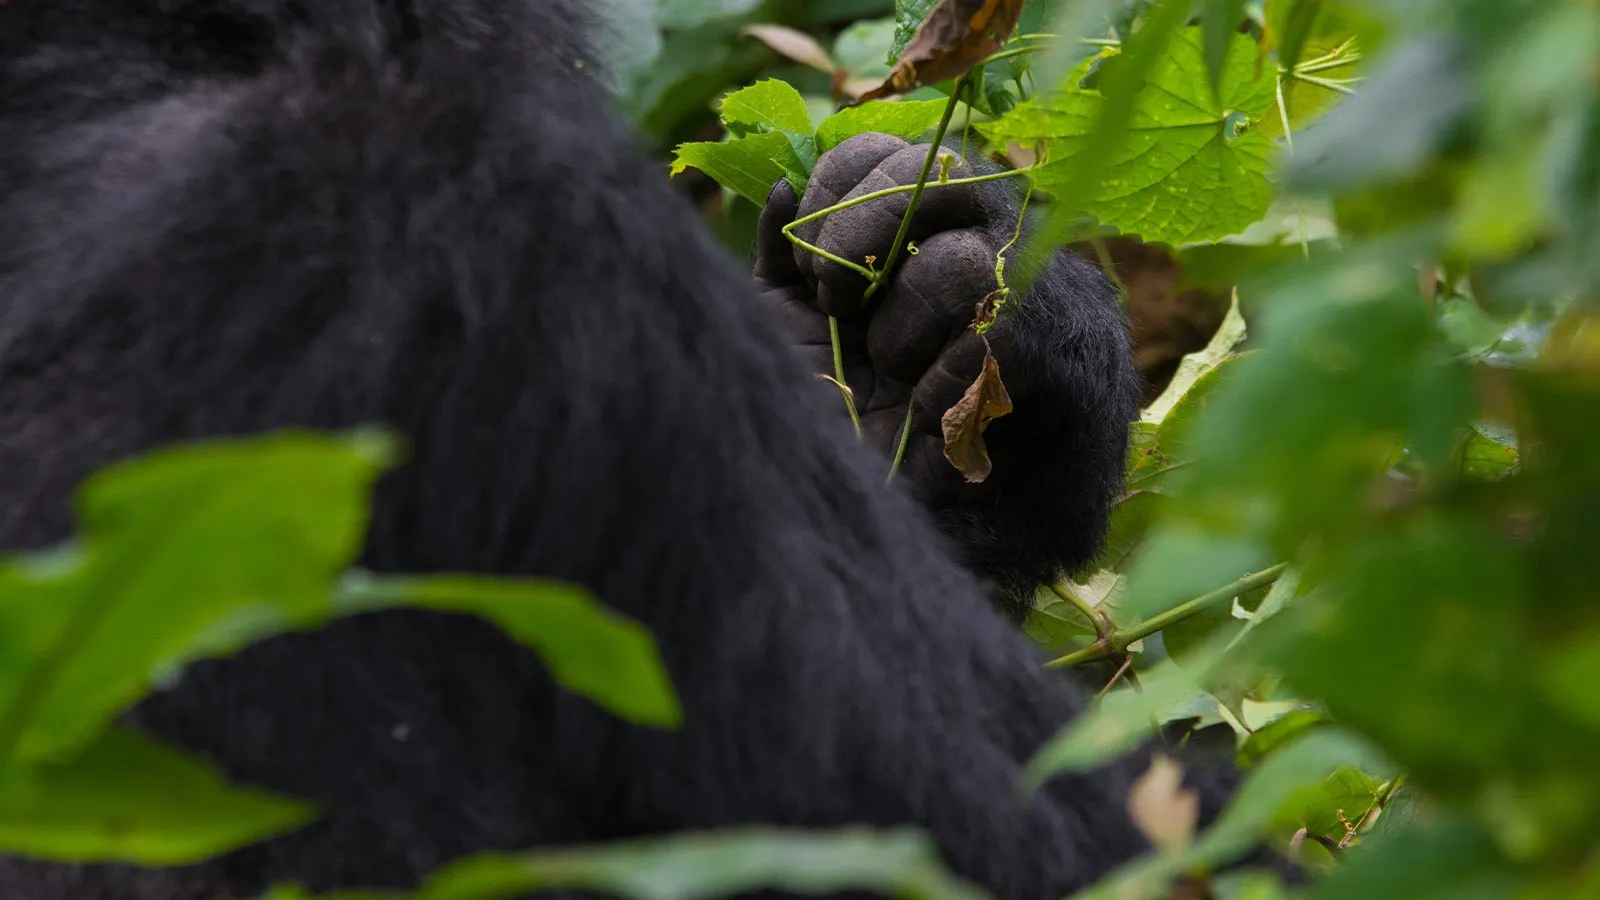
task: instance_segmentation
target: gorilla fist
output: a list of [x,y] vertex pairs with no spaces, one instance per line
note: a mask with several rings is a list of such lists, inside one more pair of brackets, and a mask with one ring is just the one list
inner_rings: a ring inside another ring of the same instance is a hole
[[[784,180],[774,186],[759,222],[755,273],[766,303],[817,373],[834,373],[827,316],[839,322],[844,373],[859,408],[864,436],[887,456],[893,453],[910,404],[912,428],[900,474],[974,571],[993,580],[1006,604],[1019,614],[1036,585],[1087,563],[1101,544],[1113,499],[1120,494],[1128,423],[1134,418],[1139,387],[1115,290],[1097,267],[1068,253],[1056,253],[1025,296],[1012,295],[982,338],[973,327],[979,305],[996,287],[996,255],[1017,229],[1019,197],[1013,182],[997,181],[954,186],[929,184],[907,231],[916,251],[902,253],[885,287],[864,301],[868,280],[859,273],[794,244],[781,233],[786,224],[843,200],[916,181],[929,148],[871,132],[851,138],[821,157],[801,199]],[[982,365],[986,338],[1015,407],[983,433],[993,469],[982,483],[969,483],[945,456],[941,419],[975,380]],[[840,211],[794,229],[798,237],[845,260],[881,269],[911,196],[901,192]],[[949,168],[950,180],[997,170],[979,158]],[[840,409],[842,401],[835,392],[827,401]],[[836,391],[818,379],[818,390]]]
[[[853,391],[865,437],[887,455],[894,452],[909,404],[913,405],[912,432],[902,470],[923,499],[960,490],[961,474],[944,458],[941,417],[976,379],[984,356],[984,340],[972,327],[979,304],[998,287],[995,276],[996,255],[1016,225],[1015,211],[987,200],[979,185],[937,186],[938,167],[933,170],[907,235],[914,249],[905,252],[886,290],[863,302],[868,281],[858,273],[794,244],[781,233],[785,224],[838,202],[917,180],[929,148],[873,132],[848,139],[821,157],[801,199],[785,180],[775,185],[760,219],[755,274],[773,311],[816,372],[834,374],[827,316],[838,318],[846,380]],[[853,207],[796,228],[796,236],[848,260],[871,267],[884,265],[911,195],[908,191]],[[1014,317],[1003,316],[986,334],[1009,390],[1020,391],[1006,365]],[[948,171],[952,180],[977,174],[964,162]]]

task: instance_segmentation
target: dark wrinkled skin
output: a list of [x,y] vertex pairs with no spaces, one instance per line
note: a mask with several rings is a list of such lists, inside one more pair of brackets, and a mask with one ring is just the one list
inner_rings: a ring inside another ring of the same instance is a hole
[[[1020,616],[1037,585],[1083,567],[1099,548],[1122,483],[1128,425],[1136,415],[1140,385],[1113,285],[1095,266],[1067,253],[1057,253],[1026,296],[1013,296],[982,338],[972,326],[979,303],[997,288],[995,258],[1018,228],[1019,200],[1014,181],[928,187],[924,192],[907,234],[917,252],[902,254],[887,288],[864,302],[865,277],[791,242],[780,230],[788,223],[844,200],[917,180],[929,149],[883,134],[862,134],[840,144],[821,157],[801,199],[785,181],[777,182],[762,213],[757,240],[756,276],[765,302],[816,373],[834,374],[827,316],[838,318],[845,372],[859,409],[864,437],[888,459],[896,452],[908,402],[913,404],[912,430],[900,473],[970,568],[996,588],[996,599],[1014,616]],[[1016,409],[990,425],[984,435],[994,470],[982,483],[970,484],[944,456],[941,418],[972,383],[984,358],[986,338]],[[797,236],[844,259],[884,265],[910,196],[901,192],[843,210],[794,229]],[[977,157],[947,170],[951,180],[998,170]],[[839,415],[847,415],[837,387],[820,381],[824,404]]]
[[[806,827],[912,824],[928,830],[951,865],[1001,898],[1048,900],[1082,887],[1147,847],[1124,811],[1138,757],[1019,796],[1024,761],[1085,705],[1080,691],[1041,670],[1035,651],[992,606],[915,502],[883,485],[884,460],[859,444],[761,305],[743,267],[723,253],[607,109],[581,38],[578,0],[9,0],[0,18],[0,548],[45,548],[71,535],[70,492],[93,469],[170,442],[299,426],[339,429],[381,421],[407,438],[408,460],[379,484],[360,565],[382,573],[473,572],[547,576],[576,582],[654,631],[688,716],[675,734],[628,725],[553,685],[536,658],[482,621],[391,610],[269,640],[228,659],[197,664],[132,710],[124,721],[212,761],[234,779],[312,801],[323,815],[315,825],[200,865],[164,871],[0,860],[0,895],[9,900],[219,900],[252,896],[275,881],[313,888],[404,887],[460,855],[756,823]],[[1050,481],[1040,533],[1086,512]],[[1032,506],[995,505],[994,547]],[[1226,778],[1198,773],[1209,817],[1227,795]]]

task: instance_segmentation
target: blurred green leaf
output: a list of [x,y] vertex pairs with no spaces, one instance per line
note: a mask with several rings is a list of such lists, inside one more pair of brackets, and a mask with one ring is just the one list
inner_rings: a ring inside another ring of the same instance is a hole
[[675,727],[682,723],[682,711],[648,629],[601,606],[587,591],[563,583],[484,578],[462,575],[409,578],[378,578],[362,575],[348,578],[339,593],[339,612],[346,614],[391,606],[404,606],[477,615],[492,622],[512,638],[536,650],[558,684],[589,698],[615,715],[634,722],[660,727]]
[[752,829],[619,843],[609,846],[474,858],[447,866],[417,893],[417,900],[509,900],[535,890],[572,889],[637,900],[684,900],[731,897],[766,887],[803,895],[853,890],[871,891],[914,900],[977,900],[986,895],[949,873],[940,863],[932,843],[919,833],[904,831],[876,832],[850,829],[818,834]]
[[1201,9],[1205,66],[1213,90],[1220,91],[1228,55],[1239,25],[1243,21],[1246,0],[1203,0]]
[[1060,774],[1089,771],[1125,754],[1153,736],[1153,723],[1163,721],[1174,707],[1203,693],[1201,684],[1218,663],[1217,653],[1199,654],[1186,667],[1165,661],[1143,676],[1141,688],[1123,687],[1110,691],[1096,708],[1082,714],[1035,754],[1027,767],[1026,782],[1036,787]]
[[657,17],[662,27],[673,29],[684,29],[693,28],[717,20],[735,17],[751,11],[760,6],[762,0],[655,0],[657,11]]
[[185,661],[209,635],[208,653],[227,652],[212,629],[231,617],[259,610],[284,623],[311,623],[327,614],[332,587],[358,551],[366,529],[368,490],[393,453],[389,441],[369,433],[341,439],[291,432],[273,437],[170,448],[100,471],[86,482],[78,494],[80,538],[68,552],[40,561],[11,559],[0,568],[0,757],[49,760],[72,755],[125,706],[144,694],[159,669]]
[[294,829],[311,821],[313,812],[308,807],[255,790],[227,785],[206,766],[132,732],[114,730],[102,734],[69,761],[50,763],[24,769],[10,768],[0,778],[0,851],[62,862],[120,861],[149,866],[170,866],[196,863],[235,848]]

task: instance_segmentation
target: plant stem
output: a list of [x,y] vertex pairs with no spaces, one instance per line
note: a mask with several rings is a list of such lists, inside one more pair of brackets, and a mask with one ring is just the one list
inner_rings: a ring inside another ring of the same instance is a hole
[[1105,613],[1072,592],[1068,591],[1058,583],[1052,583],[1048,587],[1058,598],[1072,606],[1086,618],[1100,640],[1107,640],[1114,634],[1114,627]]
[[894,265],[907,237],[911,223],[933,166],[942,148],[942,142],[951,120],[960,95],[967,82],[967,74],[963,73],[956,80],[933,136],[921,170],[885,261],[877,277],[869,284],[862,297],[863,304],[892,276]]
[[[793,243],[831,259],[836,257],[794,236],[793,229],[813,221],[855,206],[895,194],[914,191],[916,185],[908,184],[895,186],[848,199],[806,215],[785,225],[782,231]],[[988,182],[1029,175],[1034,171],[1034,166],[1018,169],[1010,169],[982,175],[956,179],[933,185],[934,188],[951,187]],[[854,267],[859,264],[843,263]]]
[[910,435],[913,415],[913,400],[908,400],[908,409],[901,428],[896,448],[888,475],[885,483],[891,482],[896,476],[903,461],[908,444]]
[[1124,631],[1119,631],[1098,640],[1090,646],[1055,659],[1046,664],[1048,668],[1065,668],[1099,660],[1125,652],[1129,645],[1189,618],[1215,605],[1275,582],[1289,566],[1286,562],[1245,576],[1233,582],[1144,621]]
[[845,379],[841,339],[837,318],[829,316],[830,341],[832,350],[835,378],[838,384],[846,390],[841,391],[859,439],[862,432],[859,414],[852,396],[848,389],[848,383]]

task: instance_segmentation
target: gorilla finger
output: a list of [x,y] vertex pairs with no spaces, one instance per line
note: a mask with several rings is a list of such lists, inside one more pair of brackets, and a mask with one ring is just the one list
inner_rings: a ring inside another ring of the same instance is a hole
[[[853,136],[821,156],[813,170],[795,216],[802,218],[836,203],[856,186],[883,161],[908,145],[905,140],[886,134],[870,132]],[[793,245],[791,252],[800,269],[815,279],[815,254]],[[815,244],[825,220],[819,220],[796,228],[795,234],[810,243]]]
[[759,295],[761,304],[769,313],[772,319],[780,328],[791,344],[830,347],[830,332],[826,317],[804,303],[804,288],[792,286],[764,291]]
[[757,223],[754,275],[769,284],[795,284],[803,282],[803,276],[796,262],[794,252],[795,246],[782,232],[782,228],[796,218],[800,200],[786,179],[779,179],[773,187],[761,212]]
[[[917,430],[931,434],[942,434],[942,418],[945,412],[958,402],[980,374],[985,353],[985,340],[970,328],[946,348],[918,382],[913,394],[915,408],[913,424]],[[1002,367],[1002,381],[1006,375]]]
[[[844,259],[862,264],[884,265],[910,201],[911,191],[892,194],[839,212],[824,219],[815,244]],[[940,231],[983,225],[986,213],[972,185],[942,185],[930,183],[923,193],[907,232],[908,240],[921,241]],[[841,317],[857,314],[861,307],[861,297],[868,283],[859,273],[820,257],[812,263],[818,287],[818,305],[830,314]],[[927,145],[905,147],[886,158],[841,199],[850,199],[917,181],[927,152]],[[950,170],[950,178],[963,178],[974,173],[965,163]]]
[[995,251],[979,229],[939,232],[921,243],[916,254],[907,257],[882,304],[873,313],[868,326],[868,350],[876,367],[889,376],[911,382],[918,380],[951,341],[974,321],[978,304],[998,286],[994,277]]

